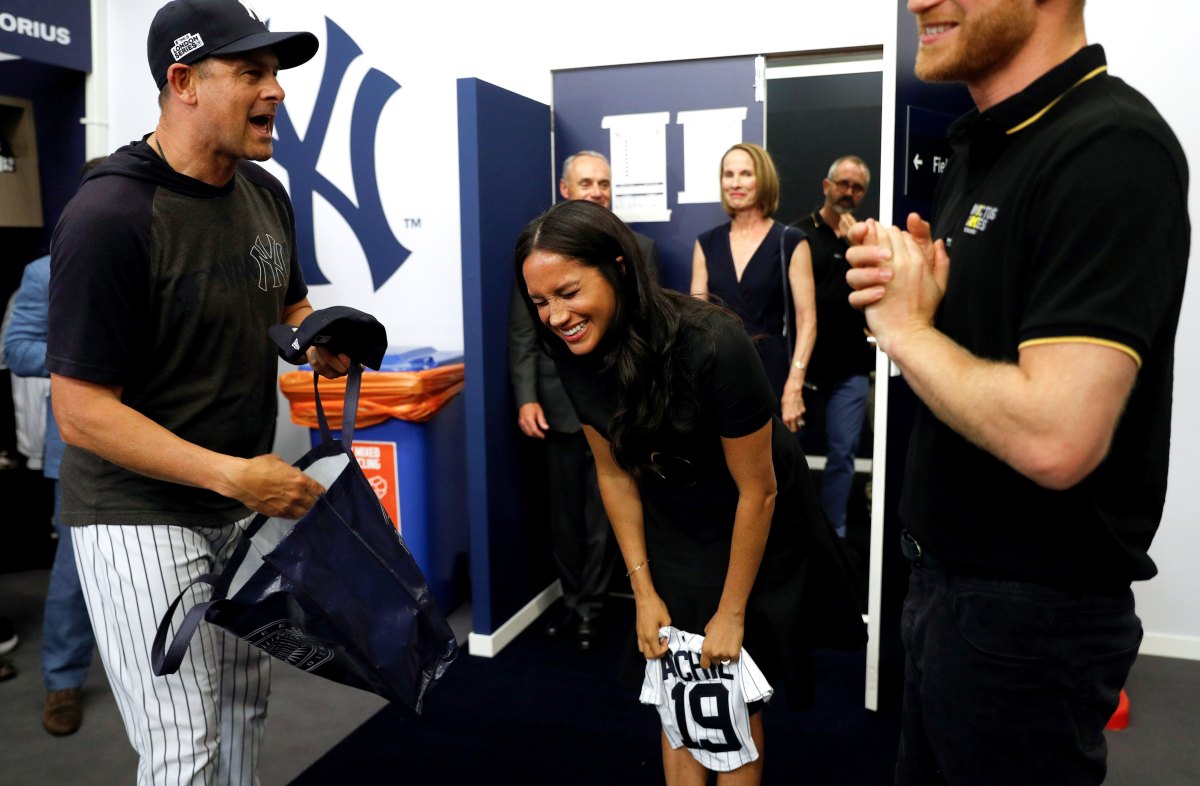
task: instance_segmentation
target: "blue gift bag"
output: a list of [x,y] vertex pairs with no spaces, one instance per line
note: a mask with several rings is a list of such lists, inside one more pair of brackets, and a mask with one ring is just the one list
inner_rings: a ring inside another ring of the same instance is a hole
[[294,465],[321,483],[327,490],[299,521],[257,515],[247,527],[232,556],[219,574],[204,574],[191,583],[212,585],[211,597],[189,609],[167,648],[173,615],[192,585],[177,597],[162,617],[151,652],[155,675],[175,673],[200,622],[205,619],[293,666],[336,682],[367,690],[420,713],[424,697],[458,654],[458,645],[422,574],[350,451],[363,369],[355,363],[348,379],[341,439],[332,437],[317,394],[318,417],[323,441]]

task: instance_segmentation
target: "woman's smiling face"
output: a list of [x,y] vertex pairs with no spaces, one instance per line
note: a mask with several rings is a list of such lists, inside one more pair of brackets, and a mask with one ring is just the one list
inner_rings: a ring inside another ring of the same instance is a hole
[[551,251],[535,250],[523,261],[522,270],[530,298],[542,323],[563,340],[575,355],[584,355],[593,351],[607,332],[612,328],[617,308],[616,292],[610,283],[597,268],[586,265],[577,260]]

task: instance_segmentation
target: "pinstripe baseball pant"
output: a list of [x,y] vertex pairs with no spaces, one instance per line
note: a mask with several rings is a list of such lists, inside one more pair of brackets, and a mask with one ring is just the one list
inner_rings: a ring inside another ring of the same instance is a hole
[[[97,525],[71,528],[77,566],[99,649],[130,742],[139,756],[137,786],[163,785],[250,786],[257,784],[256,767],[261,744],[270,682],[270,659],[263,652],[218,628],[202,622],[177,673],[163,677],[153,676],[149,652],[161,615],[185,585],[200,574],[220,569],[237,544],[237,536],[249,522],[249,517],[230,527],[190,528],[166,525],[139,526]],[[185,598],[184,609],[206,597],[210,588],[201,586],[201,597]]]

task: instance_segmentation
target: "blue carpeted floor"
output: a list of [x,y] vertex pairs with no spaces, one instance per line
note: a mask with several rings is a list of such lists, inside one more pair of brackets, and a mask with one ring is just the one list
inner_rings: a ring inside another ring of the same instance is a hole
[[[394,705],[383,709],[295,780],[297,786],[387,779],[412,784],[508,783],[536,785],[553,783],[638,785],[662,783],[658,717],[653,708],[638,704],[636,692],[616,680],[619,653],[632,626],[632,602],[617,599],[601,646],[589,653],[578,652],[570,642],[543,638],[540,623],[533,626],[492,660],[462,655],[427,699],[424,715],[418,718]],[[861,786],[890,783],[899,725],[897,712],[872,713],[863,708],[864,652],[817,653],[817,699],[812,709],[796,712],[779,700],[765,709],[765,784],[851,784]]]

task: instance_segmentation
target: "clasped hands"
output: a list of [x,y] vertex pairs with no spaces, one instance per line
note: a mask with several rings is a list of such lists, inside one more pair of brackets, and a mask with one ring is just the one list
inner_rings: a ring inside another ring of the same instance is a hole
[[846,276],[848,284],[854,291],[849,297],[850,304],[864,311],[870,329],[882,350],[888,352],[891,345],[913,332],[929,328],[946,288],[950,260],[943,241],[932,241],[930,225],[914,212],[907,217],[907,231],[894,227],[885,227],[873,219],[857,223],[848,231],[847,238],[852,245],[845,255],[851,267]]

